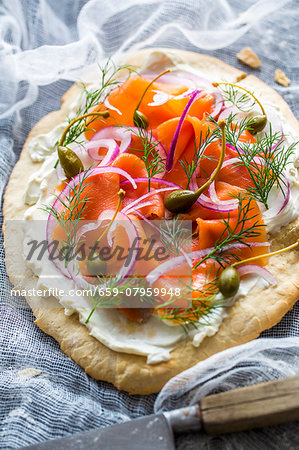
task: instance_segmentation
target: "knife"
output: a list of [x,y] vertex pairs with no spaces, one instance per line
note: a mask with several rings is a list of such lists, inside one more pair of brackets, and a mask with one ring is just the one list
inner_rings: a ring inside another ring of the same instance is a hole
[[141,418],[115,425],[89,431],[58,439],[48,441],[27,447],[25,449],[48,450],[97,450],[101,449],[110,450],[175,450],[174,433],[190,430],[200,430],[212,435],[242,431],[267,426],[275,425],[291,421],[299,420],[299,374],[291,377],[269,382],[254,385],[208,396],[202,399],[195,405]]

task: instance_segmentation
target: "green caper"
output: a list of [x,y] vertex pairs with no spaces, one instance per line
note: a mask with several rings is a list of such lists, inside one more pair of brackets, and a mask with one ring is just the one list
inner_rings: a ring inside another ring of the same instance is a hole
[[234,296],[237,292],[239,288],[240,282],[240,278],[239,274],[235,268],[231,266],[223,270],[219,278],[218,282],[218,286],[219,290],[225,298],[226,297],[230,297]]
[[170,212],[177,213],[181,213],[185,212],[192,207],[192,206],[196,201],[200,194],[198,191],[184,190],[177,190],[167,195],[164,201],[165,206]]
[[254,116],[250,121],[250,123],[247,128],[252,134],[256,134],[258,132],[262,131],[265,127],[267,123],[267,119],[266,115],[261,115],[259,116]]
[[136,109],[133,115],[133,121],[135,126],[139,128],[146,129],[148,129],[147,128],[149,124],[147,117],[141,112],[137,110]]
[[60,146],[58,148],[58,155],[60,163],[62,167],[67,178],[70,179],[74,177],[84,170],[84,167],[80,159],[73,150],[70,149],[66,147]]
[[107,270],[107,265],[105,261],[104,261],[98,256],[97,255],[96,259],[94,255],[93,259],[88,259],[86,263],[86,265],[88,272],[91,276],[102,276],[106,274]]

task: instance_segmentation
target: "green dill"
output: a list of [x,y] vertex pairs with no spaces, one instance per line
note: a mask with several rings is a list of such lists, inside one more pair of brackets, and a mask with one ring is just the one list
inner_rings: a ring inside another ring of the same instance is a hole
[[[85,103],[76,111],[76,117],[82,116],[90,111],[90,109],[104,103],[105,99],[108,97],[112,90],[119,86],[123,81],[117,79],[118,74],[123,70],[127,70],[130,76],[132,72],[135,72],[134,68],[129,65],[125,65],[117,66],[109,59],[103,67],[99,67],[100,71],[100,87],[97,89],[92,91],[87,88],[84,84],[80,84],[83,90],[83,94],[85,98]],[[96,120],[104,120],[98,117],[91,118],[84,118],[73,125],[69,130],[64,141],[64,146],[74,142],[78,144],[82,144],[79,138],[83,133],[92,129],[92,122]],[[69,122],[74,119],[73,117]]]
[[192,240],[192,230],[187,227],[185,221],[180,220],[178,215],[171,220],[167,220],[161,221],[160,226],[160,240],[162,244],[169,254],[171,253],[177,256],[182,252],[182,249],[190,244],[191,248]]
[[[88,296],[93,306],[85,322],[87,324],[95,311],[99,308],[116,308],[123,307],[121,308],[132,307],[129,305],[131,298],[138,296],[138,302],[142,308],[148,308],[152,309],[153,305],[157,301],[156,297],[152,294],[152,289],[148,290],[148,285],[145,279],[139,277],[131,278],[121,278],[117,275],[112,276],[97,277],[97,284],[89,286],[93,293]],[[128,290],[132,295],[127,295]]]
[[216,129],[211,132],[209,128],[204,135],[201,130],[199,138],[195,139],[194,144],[194,154],[190,164],[187,160],[185,156],[183,161],[180,158],[179,162],[183,168],[188,180],[187,184],[186,189],[188,189],[192,178],[197,168],[200,167],[200,163],[203,158],[211,160],[216,160],[215,158],[204,155],[204,152],[209,145],[214,141],[217,134]]
[[[251,238],[259,237],[264,225],[261,224],[259,218],[259,213],[257,213],[253,203],[253,199],[249,197],[242,197],[240,193],[237,197],[239,201],[238,213],[235,220],[231,226],[230,215],[226,218],[222,215],[222,221],[225,227],[220,236],[215,243],[212,251],[195,264],[194,269],[209,259],[213,259],[223,267],[233,258],[239,261],[236,244],[244,245],[250,248],[250,242],[246,241]],[[248,226],[249,220],[251,222]]]
[[221,86],[221,90],[225,101],[229,102],[233,105],[237,107],[240,111],[247,112],[251,111],[254,106],[255,106],[256,102],[254,98],[248,93],[243,91],[242,94],[235,86],[229,85],[224,85],[226,86]]
[[41,209],[51,215],[58,223],[62,228],[65,234],[66,238],[61,241],[61,256],[63,256],[64,254],[65,266],[66,267],[72,258],[72,252],[78,246],[77,233],[80,225],[80,221],[84,218],[90,197],[88,192],[85,191],[91,183],[86,183],[87,178],[91,175],[91,169],[79,173],[77,184],[69,183],[68,188],[68,192],[58,195],[54,195],[59,203],[59,207],[44,205]]
[[239,165],[246,168],[252,182],[254,186],[247,186],[246,190],[251,197],[260,202],[268,209],[268,199],[271,189],[275,186],[285,195],[285,189],[287,182],[284,173],[286,167],[290,162],[290,158],[294,151],[296,143],[286,146],[284,145],[282,132],[272,133],[272,129],[270,126],[270,133],[262,138],[257,137],[257,141],[255,144],[245,143],[239,143],[237,149],[240,160]]
[[[218,270],[215,275],[210,276],[214,266],[211,266],[209,272],[205,274],[205,279],[201,287],[195,288],[192,280],[188,283],[184,283],[181,279],[182,288],[179,296],[172,296],[170,299],[156,307],[160,312],[159,316],[160,320],[163,320],[175,322],[181,325],[186,335],[188,336],[191,328],[196,329],[201,325],[210,325],[208,315],[213,312],[216,308],[224,306],[216,297],[218,292],[217,282],[218,276]],[[188,302],[188,306],[177,306],[181,301],[184,303]]]
[[151,185],[151,179],[157,175],[165,172],[166,163],[166,159],[162,158],[159,152],[158,147],[160,146],[160,142],[153,136],[152,130],[148,131],[141,127],[136,127],[136,130],[130,130],[139,138],[143,148],[142,150],[137,150],[133,148],[131,150],[143,152],[141,158],[145,165],[148,177],[148,191],[150,191]]
[[231,145],[236,149],[240,161],[235,163],[246,168],[253,185],[246,188],[247,192],[251,197],[260,202],[268,209],[268,198],[271,190],[275,185],[284,195],[286,183],[284,173],[287,166],[290,162],[290,158],[294,151],[297,142],[287,146],[284,141],[284,135],[280,132],[273,133],[271,124],[269,134],[265,134],[261,138],[258,134],[256,143],[244,142],[239,141],[242,134],[250,125],[252,118],[245,118],[240,121],[235,123],[236,115],[230,115],[227,120],[226,129],[226,136],[227,144]]

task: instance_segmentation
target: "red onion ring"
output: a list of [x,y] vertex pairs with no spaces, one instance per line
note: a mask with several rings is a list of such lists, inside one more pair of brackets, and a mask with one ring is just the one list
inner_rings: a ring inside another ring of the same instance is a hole
[[[182,187],[172,182],[154,177],[152,178],[151,179],[151,184],[154,183],[164,184],[164,185],[168,186],[173,187],[176,189],[182,189]],[[144,177],[138,177],[133,180],[137,183],[141,182],[145,182],[148,183],[148,178]],[[120,185],[128,184],[128,180],[123,180],[125,181],[121,181]]]
[[[88,154],[93,160],[97,161],[101,161],[101,162],[100,166],[104,166],[109,164],[110,163],[117,157],[120,152],[120,149],[118,145],[114,139],[99,139],[101,140],[91,141],[86,146],[86,147]],[[103,156],[98,154],[98,149],[103,147],[103,148],[107,148],[108,151],[104,157]]]
[[218,196],[217,195],[215,187],[215,181],[213,181],[209,187],[208,191],[211,199],[213,203],[217,204],[220,206],[226,206],[236,204],[236,206],[237,208],[239,203],[237,199],[225,200],[220,200]]
[[272,286],[273,286],[277,285],[277,281],[275,277],[266,269],[258,265],[252,264],[247,264],[236,268],[241,278],[245,275],[254,274],[252,275],[257,275],[263,278]]
[[[154,221],[148,220],[140,211],[134,210],[133,212],[137,214],[140,218],[147,223],[153,228],[160,233],[161,233],[161,231],[154,223]],[[192,267],[192,260],[184,250],[180,247],[177,249],[182,253],[186,260],[189,266]]]
[[129,130],[127,128],[123,127],[112,126],[108,126],[108,127],[103,128],[93,135],[93,136],[89,142],[90,142],[101,139],[113,139],[120,142],[119,148],[120,152],[121,153],[125,152],[129,147],[131,143],[131,134]]
[[[146,277],[146,281],[151,285],[156,281],[163,275],[168,272],[185,263],[186,261],[184,255],[170,259],[161,264],[150,272]],[[187,256],[193,260],[193,261],[204,257],[214,250],[214,246],[209,248],[203,249],[188,253]],[[222,251],[230,250],[231,249],[244,248],[249,247],[245,244],[235,244],[233,245],[229,245],[225,247]],[[254,242],[249,244],[252,247],[267,246],[270,244],[266,243]]]
[[[59,212],[63,207],[62,203],[67,196],[73,191],[83,175],[83,173],[81,173],[76,176],[67,184],[53,204],[53,208]],[[125,177],[129,181],[135,190],[137,186],[134,180],[128,173],[121,169],[114,167],[106,166],[104,167],[99,167],[89,170],[91,176],[106,173],[116,173]],[[48,244],[48,250],[50,254],[49,244],[52,242],[52,235],[56,225],[57,225],[57,221],[52,214],[49,215],[47,223],[46,236]],[[69,273],[67,269],[64,265],[64,261],[60,261],[52,258],[54,264],[65,276],[69,278]]]
[[122,209],[121,213],[126,213],[136,205],[140,203],[143,200],[151,196],[159,193],[168,191],[173,190],[173,187],[165,187],[167,188],[162,188],[151,191],[145,194],[139,198],[135,200]]
[[200,91],[196,90],[195,90],[191,96],[182,114],[175,132],[173,137],[167,157],[166,164],[166,171],[168,172],[172,169],[174,158],[175,149],[177,144],[178,139],[181,128],[187,114],[192,104],[196,98]]
[[[129,238],[129,248],[131,248],[133,243],[137,251],[134,258],[133,256],[126,266],[127,258],[120,271],[116,275],[120,280],[129,276],[132,272],[136,263],[136,258],[139,247],[139,235],[137,229],[130,218],[126,215],[119,212],[116,217],[113,225],[115,230],[118,221],[122,221],[118,225],[124,227]],[[107,210],[102,212],[96,221],[83,225],[77,235],[79,242],[83,235],[98,228],[104,220],[111,220],[115,212],[112,210]],[[68,266],[69,275],[80,289],[88,289],[89,284],[85,277],[80,273],[78,261],[72,261]],[[110,247],[112,243],[111,234],[113,230],[111,227],[108,232],[107,240]]]

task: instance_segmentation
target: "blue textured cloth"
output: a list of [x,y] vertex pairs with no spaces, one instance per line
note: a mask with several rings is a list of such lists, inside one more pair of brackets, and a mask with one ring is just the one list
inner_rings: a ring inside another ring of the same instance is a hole
[[[0,334],[0,448],[15,448],[62,436],[135,418],[152,412],[156,396],[132,396],[118,391],[110,384],[93,380],[60,350],[59,345],[35,326],[33,314],[24,302],[13,302],[10,296],[11,285],[5,273],[3,239],[1,235],[0,281],[1,285]],[[186,35],[170,28],[167,33],[161,34],[151,43],[158,46],[176,47],[194,51],[202,51],[215,56],[249,73],[253,73],[278,90],[289,104],[295,115],[299,117],[298,31],[295,24],[298,24],[299,2],[281,1],[282,9],[264,18],[236,40],[232,39],[225,48],[207,47],[201,50]],[[34,49],[42,45],[63,45],[75,41],[81,33],[76,20],[81,9],[88,1],[42,1],[36,0],[14,1],[6,0],[0,4],[0,22],[1,44],[18,40],[17,33],[25,27],[26,31],[19,38],[18,46],[20,50]],[[0,120],[0,188],[4,188],[27,135],[37,121],[47,113],[59,108],[61,97],[70,85],[70,81],[60,80],[50,84],[42,83],[32,94],[33,103]],[[201,2],[184,1],[142,2],[142,10],[138,9],[138,21],[144,22],[162,6],[186,27],[190,16],[190,8],[196,12]],[[299,336],[299,306],[297,305],[276,327],[263,333],[265,337]],[[128,16],[133,27],[134,9],[115,14],[114,22],[106,25],[106,33],[114,37],[115,51],[124,39],[122,32],[122,24]],[[259,53],[263,64],[258,71],[251,70],[236,60],[235,53],[249,44]],[[26,82],[20,81],[15,92],[9,91],[7,86],[2,88],[0,102],[1,114],[5,113],[5,104],[21,102],[28,89]],[[274,70],[278,67],[283,70],[292,81],[290,88],[282,88],[274,83]],[[9,72],[13,68],[6,66],[6,48],[4,44],[0,49],[3,71],[7,70],[6,82],[10,83]],[[242,5],[238,2],[232,2],[234,15],[253,5],[255,1],[244,1]],[[27,368],[38,368],[41,372],[37,377],[26,378],[18,372]],[[48,31],[47,20],[51,22],[54,12],[60,19],[55,33]],[[155,18],[144,32],[145,39],[157,31]],[[104,39],[103,48],[105,57],[113,50]],[[10,92],[15,96],[7,102],[6,95]],[[2,22],[2,18],[13,18],[12,22]],[[189,4],[189,13],[185,15],[185,9]],[[103,8],[107,7],[107,2],[103,2]],[[191,25],[200,28],[199,23]],[[258,7],[266,2],[258,2]],[[184,448],[181,440],[179,448]],[[228,2],[215,2],[222,5]]]

